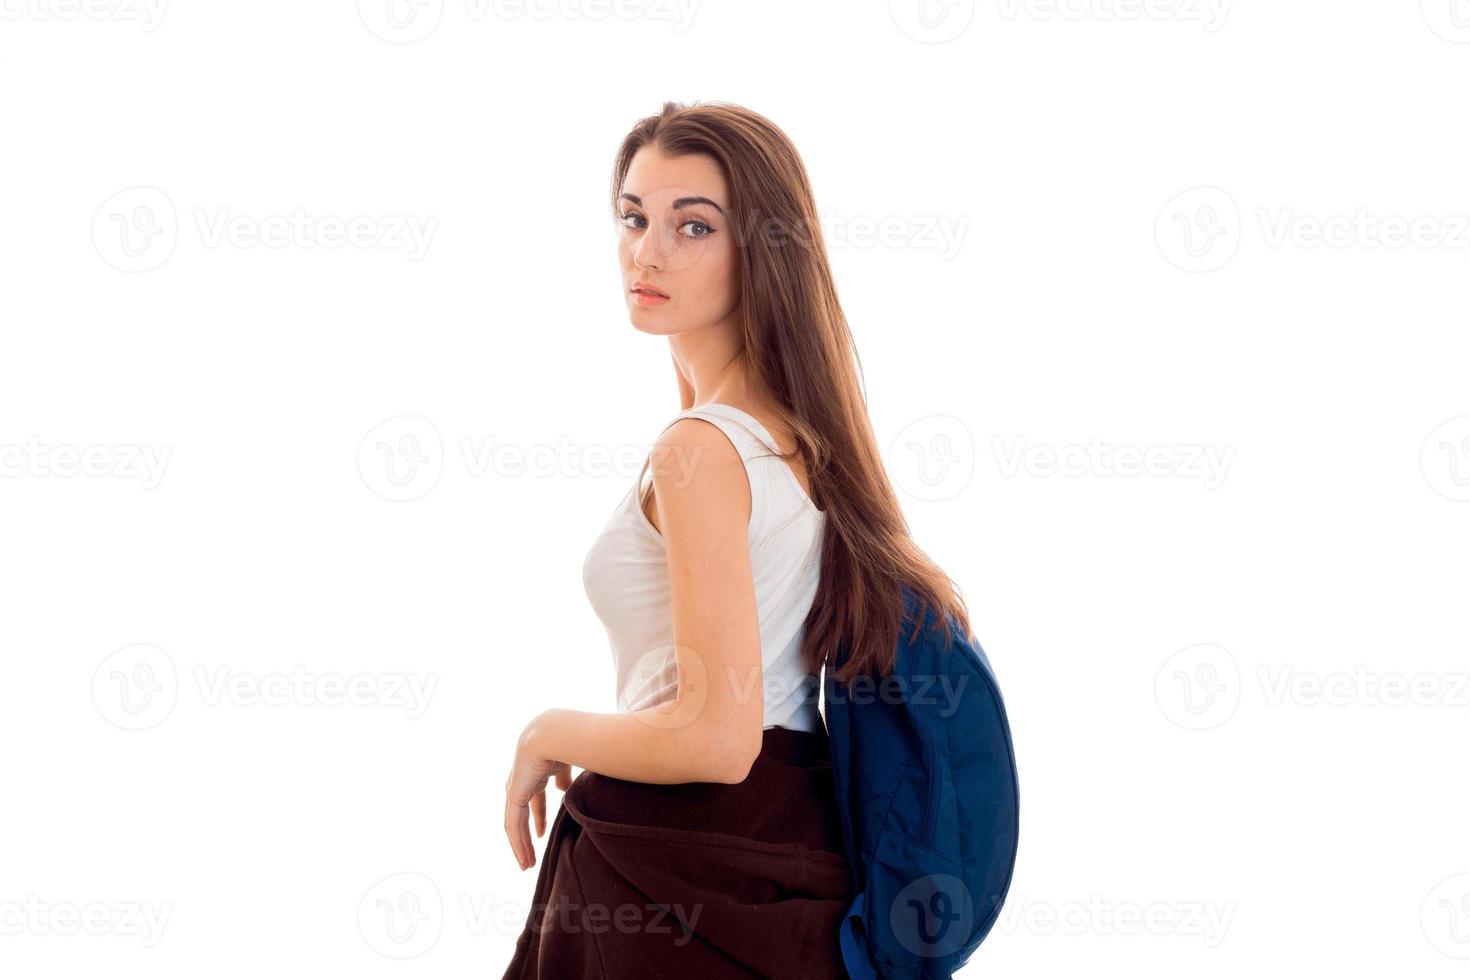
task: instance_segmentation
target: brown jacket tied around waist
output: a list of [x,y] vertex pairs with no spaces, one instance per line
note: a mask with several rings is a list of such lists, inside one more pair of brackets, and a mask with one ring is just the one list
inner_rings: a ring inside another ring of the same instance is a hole
[[845,855],[825,733],[766,728],[760,755],[743,783],[644,784],[583,771],[566,791],[547,838],[532,905],[503,980],[622,980],[626,978],[798,978],[812,980],[844,979],[837,932],[855,890]]

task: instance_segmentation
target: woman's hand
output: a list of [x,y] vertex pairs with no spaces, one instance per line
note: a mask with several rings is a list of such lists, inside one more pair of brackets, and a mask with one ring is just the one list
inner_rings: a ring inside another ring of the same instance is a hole
[[542,722],[542,715],[527,724],[519,738],[511,772],[506,785],[505,827],[513,851],[522,870],[532,866],[535,860],[528,815],[534,813],[537,837],[543,836],[546,828],[546,779],[554,774],[558,788],[564,791],[571,785],[571,769],[568,764],[544,758],[539,751],[538,727]]

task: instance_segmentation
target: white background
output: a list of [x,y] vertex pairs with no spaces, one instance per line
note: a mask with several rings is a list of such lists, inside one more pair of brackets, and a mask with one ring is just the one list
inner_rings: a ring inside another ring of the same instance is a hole
[[[606,188],[618,139],[665,100],[734,100],[769,116],[795,141],[811,173],[841,296],[861,352],[872,416],[916,539],[961,586],[1008,700],[1022,782],[1021,852],[1006,912],[962,976],[1463,976],[1470,953],[1467,594],[1470,541],[1470,196],[1466,192],[1470,6],[1463,0],[1320,2],[1101,0],[790,4],[766,2],[505,7],[432,0],[394,28],[384,4],[0,0],[0,277],[0,587],[4,796],[0,804],[0,973],[8,977],[499,977],[541,868],[518,872],[502,829],[503,785],[516,734],[546,706],[614,711],[612,658],[579,579],[583,555],[678,404],[665,342],[632,331],[620,291]],[[293,680],[366,686],[342,705]],[[332,228],[355,218],[356,240],[333,245]]]

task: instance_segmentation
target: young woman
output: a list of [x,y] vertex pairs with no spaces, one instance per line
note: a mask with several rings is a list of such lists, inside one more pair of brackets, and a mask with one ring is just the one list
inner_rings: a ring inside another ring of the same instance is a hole
[[668,338],[682,410],[659,436],[639,476],[587,554],[582,576],[592,607],[607,628],[617,667],[618,713],[547,709],[523,729],[507,784],[505,828],[522,869],[535,864],[530,824],[545,833],[547,779],[566,791],[547,841],[533,904],[505,977],[843,977],[837,932],[853,893],[818,700],[820,671],[847,651],[837,678],[886,673],[898,638],[904,586],[970,629],[954,584],[912,543],[869,424],[851,337],[836,294],[804,165],[784,133],[757,113],[730,104],[665,104],[661,113],[637,122],[617,154],[611,186],[625,299],[635,329]]

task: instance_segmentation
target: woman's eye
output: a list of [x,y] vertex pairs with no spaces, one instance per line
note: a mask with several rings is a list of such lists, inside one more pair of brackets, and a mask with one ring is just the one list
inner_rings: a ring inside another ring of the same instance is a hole
[[[690,219],[677,227],[689,237],[695,239],[702,239],[716,230],[704,222],[696,219]],[[646,227],[646,219],[642,215],[635,212],[627,212],[619,215],[618,221],[626,227],[640,230]]]

